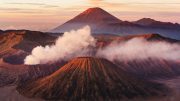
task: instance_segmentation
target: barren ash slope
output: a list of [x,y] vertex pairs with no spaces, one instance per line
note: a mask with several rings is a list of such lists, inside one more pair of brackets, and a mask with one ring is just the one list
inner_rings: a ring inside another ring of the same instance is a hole
[[35,47],[41,45],[43,46],[48,44],[52,44],[54,41],[56,37],[51,36],[46,33],[34,31],[22,30],[11,30],[7,31],[3,31],[2,35],[1,33],[0,36],[0,58],[3,58],[3,60],[9,63],[16,64],[22,64],[23,62],[23,58]]
[[32,49],[33,48],[38,45],[44,45],[48,44],[53,43],[53,42],[55,39],[56,38],[52,36],[47,33],[40,32],[36,31],[20,30],[6,30],[8,31],[3,31],[0,35],[1,42],[0,40],[1,51],[4,51],[12,48],[15,49],[21,49],[25,51],[30,52]]
[[[113,62],[120,67],[125,71],[138,77],[147,79],[147,78],[151,79],[164,78],[170,78],[175,77],[180,75],[180,61],[178,60],[168,60],[160,58],[155,57],[140,59],[138,59],[138,57],[139,57],[143,54],[137,53],[132,55],[137,55],[137,58],[137,59],[125,59],[117,58],[119,56],[114,56],[112,62]],[[95,38],[97,38],[97,46],[103,49],[105,48],[106,50],[106,46],[110,45],[111,43],[115,41],[115,42],[120,44],[123,43],[127,43],[134,39],[135,38],[147,40],[145,41],[149,43],[154,43],[151,45],[157,45],[157,43],[166,43],[171,45],[171,46],[175,45],[173,44],[180,45],[180,41],[162,36],[158,34],[145,34],[131,35],[125,36],[111,35],[97,34],[96,33]],[[113,52],[114,47],[110,48],[107,49],[110,49],[107,51],[112,52],[110,51],[111,49]],[[159,49],[147,49],[152,51],[157,50],[157,53]],[[110,59],[111,56],[109,54],[109,56],[107,55],[106,59]],[[139,52],[135,50],[137,49],[135,47],[133,52]],[[121,49],[120,51],[119,49],[119,54],[124,55],[120,53]],[[124,47],[123,49],[128,47],[124,46],[123,46]],[[141,48],[145,47],[146,46],[141,46]],[[142,51],[145,52],[146,54],[146,51]],[[119,46],[119,47],[123,47],[121,46]],[[166,53],[169,54],[171,53]],[[137,42],[136,44],[138,44]],[[167,45],[166,47],[168,47]],[[116,55],[118,55],[117,53]]]
[[135,78],[130,76],[125,72],[121,69],[106,59],[89,57],[81,57],[73,59],[72,60],[61,68],[51,75],[35,81],[26,82],[18,87],[17,86],[17,90],[23,95],[34,98],[40,98],[48,100],[52,100],[75,101],[107,101],[105,100],[112,101],[116,101],[122,99],[131,99],[135,97],[145,97],[160,96],[164,94],[164,92],[165,92],[169,91],[165,87],[160,84],[159,84],[148,82],[141,81]]
[[0,35],[0,86],[2,86],[16,83],[17,82],[23,77],[23,80],[30,79],[35,78],[33,77],[43,76],[53,72],[58,68],[52,68],[55,67],[57,65],[61,65],[60,63],[58,64],[58,63],[51,65],[40,65],[32,66],[24,65],[24,58],[30,53],[33,48],[40,45],[44,46],[45,45],[54,43],[54,41],[56,38],[46,33],[34,31],[22,30],[11,30],[7,31],[2,31],[2,33]]
[[[1,81],[0,86],[11,84],[20,80],[25,81],[29,79],[45,76],[50,74],[59,68],[59,66],[61,66],[65,63],[58,63],[42,65],[34,65],[32,66],[24,65],[24,59],[34,47],[41,45],[43,46],[48,44],[52,44],[56,38],[46,33],[33,31],[19,30],[15,30],[13,31],[3,31],[3,32],[0,36],[1,42],[0,40],[0,45],[1,49],[0,52],[1,56],[0,65],[0,74],[1,72],[0,81]],[[150,60],[138,61],[119,61],[121,62],[113,61],[118,65],[120,65],[122,69],[136,76],[147,78],[152,77],[156,78],[177,76],[180,72],[179,68],[180,64],[179,62],[175,62],[162,60],[152,59],[148,59]],[[149,41],[163,41],[173,43],[179,43],[179,41],[161,36],[157,34],[148,34],[136,35],[122,36],[106,34],[95,34],[97,35],[93,35],[97,40],[96,46],[97,50],[98,48],[102,48],[110,44],[111,42],[116,41],[121,42],[125,42],[134,38],[144,38]]]
[[[57,63],[45,65],[34,65],[32,66],[24,65],[24,59],[31,51],[34,47],[41,45],[43,46],[48,44],[52,44],[56,38],[46,33],[34,31],[20,30],[13,30],[11,31],[3,31],[0,35],[0,48],[1,46],[0,53],[0,74],[1,72],[0,81],[0,86],[4,85],[11,84],[18,81],[22,78],[22,81],[27,81],[26,80],[35,78],[41,76],[45,76],[50,74],[59,68],[59,66],[61,66],[65,63]],[[144,77],[156,77],[154,78],[161,77],[168,77],[177,76],[180,72],[180,68],[179,70],[180,63],[178,62],[167,61],[163,60],[149,59],[150,60],[138,61],[121,61],[119,62],[115,61],[113,62],[125,68],[121,68],[130,73],[135,74],[135,76]],[[179,43],[179,41],[161,36],[157,34],[149,34],[122,36],[106,34],[95,34],[97,35],[93,35],[96,39],[97,41],[96,46],[97,50],[98,48],[102,48],[110,44],[111,42],[116,41],[121,42],[125,42],[134,38],[144,38],[149,41],[164,41],[172,43]]]

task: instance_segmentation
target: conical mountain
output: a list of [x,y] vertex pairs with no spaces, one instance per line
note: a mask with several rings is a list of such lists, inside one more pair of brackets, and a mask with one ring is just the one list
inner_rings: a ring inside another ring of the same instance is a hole
[[102,9],[98,7],[94,7],[96,8],[90,8],[80,14],[71,20],[67,22],[75,23],[76,22],[80,22],[85,23],[83,22],[92,23],[97,23],[97,22],[102,24],[102,23],[106,24],[104,23],[114,23],[121,22],[121,20],[120,20],[114,16]]
[[156,95],[161,95],[163,91],[167,90],[159,84],[155,84],[150,82],[146,82],[138,80],[130,76],[118,67],[109,61],[108,60],[90,57],[80,57],[72,60],[57,71],[51,75],[33,82],[28,82],[19,86],[17,89],[20,93],[28,97],[40,98],[48,100],[74,101],[104,101],[106,100],[111,101],[118,100],[124,98],[131,98],[139,96],[144,97]]
[[123,21],[117,18],[106,11],[98,7],[94,7],[96,8],[90,8],[83,12],[78,15],[70,20],[61,25],[56,27],[57,28],[53,28],[50,32],[59,33],[63,33],[67,31],[74,30],[81,28],[86,25],[89,25],[91,28],[91,32],[94,34],[116,34],[123,35],[149,33],[157,33],[164,36],[175,39],[180,39],[180,34],[179,36],[180,30],[180,25],[176,23],[167,22],[163,22],[157,21],[153,19],[149,18],[144,18],[134,22],[127,21]]
[[90,8],[81,13],[72,19],[61,25],[52,30],[52,32],[62,32],[69,31],[73,29],[77,29],[83,27],[81,26],[89,25],[91,27],[92,31],[93,32],[98,33],[96,32],[101,32],[106,29],[109,25],[113,24],[117,24],[121,22],[123,22],[117,18],[104,10],[98,7],[94,7],[96,8]]

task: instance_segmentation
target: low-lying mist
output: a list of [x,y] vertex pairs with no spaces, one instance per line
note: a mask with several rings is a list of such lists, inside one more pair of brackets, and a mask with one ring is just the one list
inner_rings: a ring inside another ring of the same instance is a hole
[[[89,26],[86,26],[78,30],[73,30],[69,32],[65,32],[64,35],[59,37],[56,41],[54,45],[48,45],[44,47],[40,46],[35,47],[32,51],[30,55],[25,58],[24,63],[28,65],[43,64],[50,63],[58,61],[67,60],[80,56],[84,56],[88,55],[89,51],[91,51],[90,46],[94,46],[96,45],[96,41],[91,34],[91,30]],[[152,58],[159,58],[169,60],[180,60],[180,45],[178,44],[174,44],[162,41],[147,41],[146,39],[142,38],[134,38],[128,41],[119,43],[117,42],[113,42],[109,45],[104,47],[105,48],[99,48],[94,56],[97,57],[105,58],[111,61],[118,60],[118,61],[143,59]]]
[[180,45],[178,44],[172,44],[167,42],[161,41],[147,41],[146,39],[142,38],[134,38],[130,40],[129,41],[120,43],[116,42],[114,42],[107,46],[102,49],[99,49],[97,53],[97,56],[105,58],[112,61],[117,60],[133,60],[142,59],[153,58],[159,58],[169,60],[180,60]]

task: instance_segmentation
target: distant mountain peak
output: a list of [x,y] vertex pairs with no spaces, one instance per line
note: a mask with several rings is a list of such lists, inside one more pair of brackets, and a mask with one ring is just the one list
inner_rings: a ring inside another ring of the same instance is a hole
[[97,23],[109,23],[118,22],[122,21],[120,20],[106,11],[101,8],[97,7],[93,7],[95,8],[90,8],[86,10],[71,20],[70,21],[77,22],[81,21],[80,22]]
[[143,21],[157,21],[151,18],[143,18],[139,20],[140,22],[140,20]]
[[155,22],[157,22],[157,21],[151,18],[143,18],[135,22],[138,24],[145,25],[149,25]]
[[143,18],[137,21],[135,21],[135,24],[137,24],[148,27],[153,28],[159,28],[163,29],[161,28],[166,29],[174,29],[172,30],[176,29],[174,30],[180,29],[180,25],[177,23],[168,22],[164,22],[156,20],[149,18]]
[[117,34],[126,35],[131,34],[150,33],[158,33],[164,36],[170,37],[168,38],[180,39],[180,34],[179,36],[180,29],[180,25],[176,23],[166,22],[157,21],[151,18],[144,18],[133,22],[123,21],[112,15],[103,9],[98,7],[93,7],[95,8],[90,8],[81,13],[72,19],[57,27],[51,30],[51,32],[58,33],[63,33],[68,31],[75,30],[79,29],[87,25],[89,25],[93,34]]
[[[99,16],[103,16],[101,17],[105,16],[106,17],[107,16],[115,18],[114,16],[113,16],[109,13],[101,8],[97,7],[93,7],[95,8],[90,8],[81,13],[80,16],[86,15]],[[117,18],[116,18],[116,19],[120,20]]]
[[63,24],[52,30],[52,32],[62,32],[69,31],[73,29],[78,29],[86,25],[89,25],[90,26],[93,31],[93,29],[96,30],[97,28],[101,29],[99,28],[105,27],[111,24],[116,24],[122,22],[122,21],[109,13],[101,8],[97,7],[93,8],[90,8],[81,13],[72,19]]
[[104,10],[103,9],[98,7],[93,7],[95,8],[90,8],[83,12],[84,13],[86,14],[98,11],[100,12],[104,12]]

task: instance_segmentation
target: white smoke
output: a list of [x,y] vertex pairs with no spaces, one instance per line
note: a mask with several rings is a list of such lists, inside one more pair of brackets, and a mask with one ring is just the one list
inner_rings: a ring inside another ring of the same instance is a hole
[[[101,49],[97,49],[97,53],[95,55],[96,57],[100,57],[105,58],[111,61],[117,60],[119,61],[128,60],[132,60],[153,58],[157,58],[169,60],[180,60],[180,44],[175,44],[167,42],[161,41],[147,41],[146,39],[142,38],[134,38],[130,40],[123,42],[113,42],[109,45]],[[96,41],[91,35],[90,26],[86,26],[81,29],[77,30],[78,31],[73,30],[69,32],[66,32],[56,40],[55,44],[53,45],[43,47],[41,46],[35,47],[32,51],[31,55],[27,56],[24,61],[27,65],[43,64],[48,63],[64,60],[68,60],[75,57],[81,56],[85,56],[90,50],[89,46],[94,46],[96,45]]]
[[126,42],[121,43],[115,42],[103,48],[98,50],[97,55],[98,57],[102,57],[107,59],[111,61],[117,60],[121,61],[122,60],[133,60],[142,59],[153,58],[157,58],[169,60],[180,60],[180,45],[178,44],[172,44],[167,42],[163,42],[157,41],[159,42],[147,41],[146,39],[142,38],[134,38]]
[[40,46],[35,47],[32,51],[31,55],[27,56],[24,61],[24,63],[28,65],[43,64],[51,62],[61,61],[62,60],[69,59],[74,57],[79,56],[86,52],[88,47],[90,46],[94,46],[96,42],[94,38],[91,35],[90,27],[88,26],[86,26],[81,29],[74,31],[76,30],[69,31],[71,32],[66,32],[61,36],[57,39],[54,45],[48,45],[44,47]]

